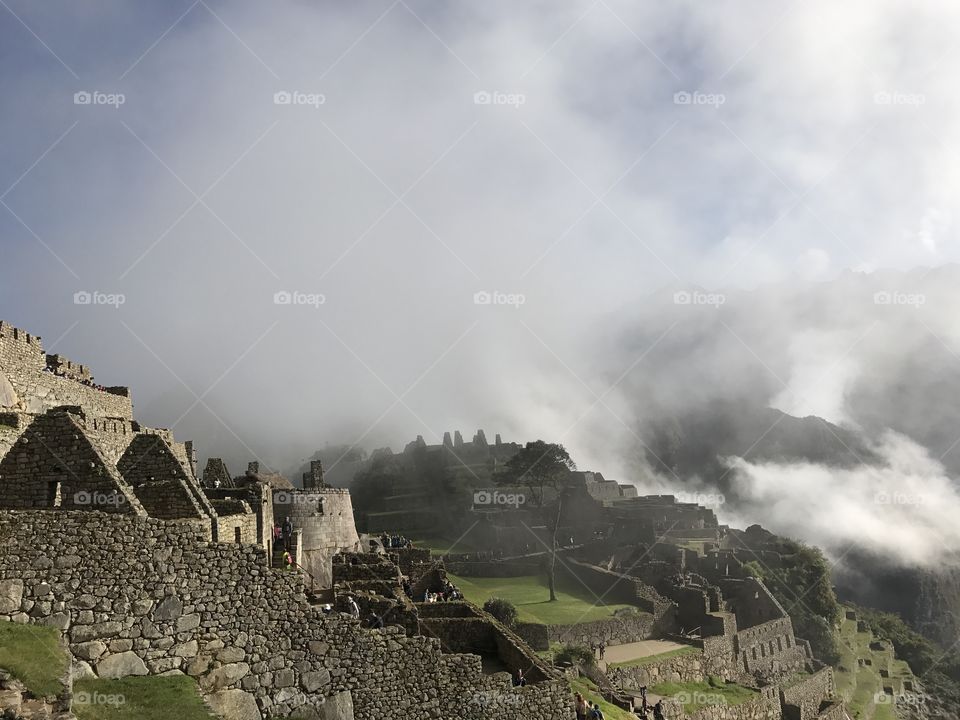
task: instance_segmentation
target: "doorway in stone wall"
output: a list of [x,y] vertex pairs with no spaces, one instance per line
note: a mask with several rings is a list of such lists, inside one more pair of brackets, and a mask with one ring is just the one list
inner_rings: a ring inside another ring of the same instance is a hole
[[241,529],[238,525],[234,530],[235,530],[235,542],[240,545],[242,541],[241,536]]
[[57,508],[61,507],[62,500],[61,493],[61,482],[58,480],[53,480],[47,482],[47,506]]

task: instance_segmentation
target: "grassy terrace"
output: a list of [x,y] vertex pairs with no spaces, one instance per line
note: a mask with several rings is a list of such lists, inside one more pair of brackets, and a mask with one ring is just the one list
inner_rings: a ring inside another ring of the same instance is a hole
[[758,696],[757,692],[749,688],[733,683],[726,683],[719,679],[712,678],[705,682],[694,682],[662,683],[651,687],[650,692],[665,697],[678,697],[683,701],[685,713],[690,714],[702,707],[710,705],[737,705],[753,699]]
[[558,585],[556,594],[558,599],[554,602],[549,602],[549,592],[545,581],[536,576],[526,576],[511,578],[467,578],[450,575],[451,581],[459,587],[469,601],[481,606],[489,597],[498,597],[508,600],[516,606],[519,620],[523,622],[564,625],[604,619],[610,617],[615,611],[633,606],[621,604],[600,604],[583,587],[563,586]]
[[184,676],[129,677],[115,680],[85,679],[75,682],[73,710],[79,720],[165,720],[172,717],[181,720],[209,720],[215,717],[205,705],[199,694],[196,682],[192,678]]
[[650,665],[675,657],[698,654],[702,653],[701,649],[690,646],[672,650],[627,661],[618,663],[611,663],[609,667],[634,667]]
[[[838,693],[846,700],[851,716],[856,720],[870,717],[874,720],[897,720],[893,704],[875,704],[874,696],[884,684],[893,686],[896,692],[901,692],[903,680],[910,680],[912,676],[907,663],[894,659],[890,664],[891,678],[881,678],[879,671],[891,656],[889,651],[870,650],[870,643],[875,639],[870,632],[857,632],[856,621],[843,619],[840,632],[841,668],[836,670],[835,676]],[[870,658],[873,665],[858,666],[858,658]]]
[[9,671],[22,682],[29,691],[37,696],[56,696],[64,689],[59,679],[65,674],[67,664],[67,656],[59,644],[59,631],[54,628],[32,625],[17,624],[9,622],[0,622],[0,667]]

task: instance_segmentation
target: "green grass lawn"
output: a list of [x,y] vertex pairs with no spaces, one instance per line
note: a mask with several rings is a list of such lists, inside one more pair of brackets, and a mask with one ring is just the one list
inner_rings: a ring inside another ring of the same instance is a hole
[[165,720],[169,718],[180,720],[208,720],[214,716],[201,699],[196,682],[191,678],[184,676],[155,676],[151,677],[130,677],[114,680],[86,678],[75,683],[73,710],[79,720]]
[[583,696],[585,700],[599,704],[606,720],[637,720],[637,716],[625,710],[606,702],[598,691],[596,685],[586,677],[582,677],[576,680],[570,680],[571,692],[580,692]]
[[467,578],[450,575],[451,582],[458,586],[468,600],[480,606],[491,597],[498,597],[508,600],[517,607],[519,622],[565,625],[609,618],[616,610],[633,607],[625,604],[599,604],[585,589],[566,586],[557,588],[557,601],[550,602],[546,582],[536,576],[526,576],[510,578]]
[[0,622],[0,667],[7,670],[24,683],[25,687],[36,696],[46,696],[57,695],[64,689],[59,679],[65,674],[68,660],[65,652],[59,645],[60,632],[54,628],[5,622]]
[[431,537],[418,540],[412,540],[414,547],[429,549],[433,554],[442,555],[450,553],[469,553],[473,551],[472,547],[462,540],[458,541],[442,538]]
[[734,683],[725,683],[719,679],[704,682],[696,682],[662,683],[651,687],[650,692],[665,697],[672,697],[682,694],[686,696],[684,704],[685,713],[689,714],[706,705],[737,705],[750,700],[758,696],[756,691]]
[[630,667],[643,666],[657,663],[670,658],[685,655],[698,654],[703,653],[701,649],[690,646],[672,650],[665,652],[619,663],[611,663],[609,667]]

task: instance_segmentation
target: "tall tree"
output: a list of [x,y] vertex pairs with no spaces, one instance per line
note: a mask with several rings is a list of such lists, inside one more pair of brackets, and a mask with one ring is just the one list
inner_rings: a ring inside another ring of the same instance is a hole
[[558,489],[563,479],[570,471],[575,470],[576,466],[563,445],[539,440],[527,443],[525,447],[509,459],[502,469],[495,475],[495,481],[502,485],[519,485],[529,489],[537,507],[542,507],[544,488]]
[[563,445],[538,440],[530,442],[507,462],[503,469],[494,476],[499,485],[519,485],[528,488],[538,508],[542,508],[543,503],[544,489],[548,487],[562,491],[558,494],[556,518],[547,524],[551,531],[547,570],[549,594],[549,601],[557,601],[555,575],[556,557],[558,544],[557,538],[563,502],[562,481],[576,466]]

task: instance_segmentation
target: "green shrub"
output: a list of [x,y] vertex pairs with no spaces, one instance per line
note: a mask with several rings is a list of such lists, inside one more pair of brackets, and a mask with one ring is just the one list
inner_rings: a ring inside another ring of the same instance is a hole
[[488,613],[508,627],[512,627],[516,622],[518,613],[515,606],[509,601],[502,598],[492,597],[484,602],[483,609]]
[[595,665],[595,657],[593,651],[589,648],[581,645],[565,644],[560,647],[554,654],[554,664],[559,665],[573,664],[590,665]]

